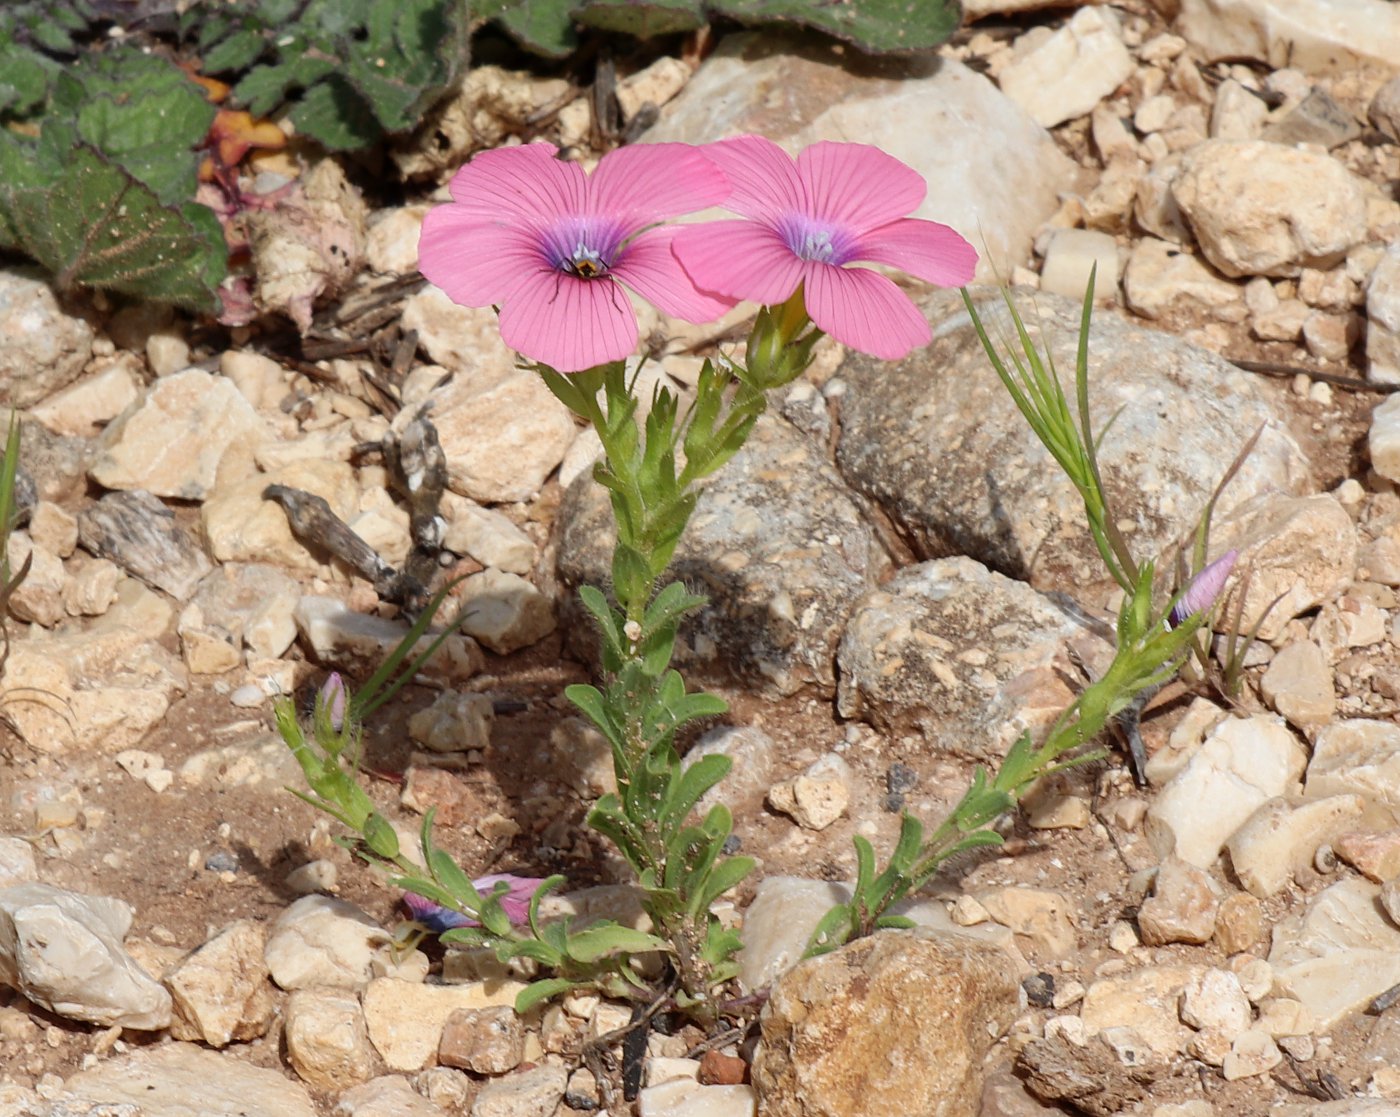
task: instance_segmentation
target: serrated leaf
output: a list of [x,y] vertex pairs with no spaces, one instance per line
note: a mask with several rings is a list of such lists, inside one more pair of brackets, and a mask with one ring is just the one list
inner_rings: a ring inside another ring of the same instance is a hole
[[243,70],[259,59],[267,47],[267,39],[261,31],[252,29],[242,29],[233,33],[205,51],[202,60],[202,72],[207,73],[223,73]]
[[215,291],[227,272],[226,247],[219,222],[210,209],[190,202],[180,206],[163,205],[153,192],[124,170],[85,144],[71,148],[57,173],[49,181],[18,181],[0,173],[0,204],[11,227],[15,244],[51,271],[59,288],[70,289],[82,284],[205,311],[216,309]]
[[697,0],[589,0],[576,9],[574,15],[580,23],[599,30],[624,33],[641,39],[697,29],[706,22],[701,3]]
[[328,58],[297,52],[297,44],[291,44],[285,49],[293,55],[288,62],[256,67],[234,87],[233,95],[253,116],[265,116],[280,104],[290,89],[313,84],[335,71],[335,62]]
[[202,96],[192,82],[183,91],[166,90],[134,95],[123,104],[104,96],[88,100],[79,111],[77,121],[80,138],[122,166],[124,170],[150,188],[165,205],[193,199],[196,187],[197,158],[193,151],[207,133],[218,110]]
[[383,132],[367,102],[344,77],[333,74],[305,91],[301,101],[291,112],[290,119],[299,132],[311,137],[332,151],[350,151],[370,146],[382,136]]
[[793,23],[816,29],[853,44],[867,52],[879,54],[928,51],[946,41],[958,27],[962,13],[957,0],[854,0],[850,2],[817,3],[812,0],[708,0],[707,7],[712,13],[729,17],[746,24]]

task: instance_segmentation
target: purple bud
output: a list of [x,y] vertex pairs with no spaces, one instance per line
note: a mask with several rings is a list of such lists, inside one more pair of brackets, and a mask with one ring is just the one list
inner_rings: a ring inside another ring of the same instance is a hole
[[324,683],[318,695],[318,707],[325,710],[333,730],[339,732],[343,729],[348,698],[347,688],[339,673],[333,672]]
[[1185,621],[1189,616],[1209,610],[1220,595],[1238,557],[1238,550],[1231,549],[1207,565],[1191,579],[1183,593],[1170,612],[1167,623],[1169,628],[1175,628]]
[[[523,924],[528,916],[529,902],[543,879],[517,876],[512,874],[492,874],[474,880],[473,884],[483,896],[490,894],[498,883],[505,882],[510,890],[501,899],[502,909],[512,924]],[[459,912],[412,892],[404,892],[403,902],[414,920],[436,935],[455,928],[479,926],[478,922]]]

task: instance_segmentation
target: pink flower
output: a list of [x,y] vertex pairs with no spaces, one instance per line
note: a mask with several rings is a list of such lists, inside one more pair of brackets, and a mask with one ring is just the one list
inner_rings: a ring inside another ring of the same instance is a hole
[[[512,924],[523,924],[527,918],[530,900],[543,879],[518,876],[511,874],[491,874],[474,880],[473,884],[483,897],[491,895],[498,883],[506,883],[509,889],[501,900],[502,909]],[[436,935],[455,928],[480,926],[477,921],[453,909],[437,903],[417,893],[405,892],[401,900],[414,919]]]
[[635,350],[638,334],[635,313],[619,282],[673,316],[698,323],[719,317],[732,304],[698,292],[670,250],[675,228],[652,228],[657,222],[723,202],[729,191],[724,173],[696,148],[682,143],[626,146],[604,156],[590,178],[579,165],[557,160],[555,146],[543,143],[481,152],[455,174],[449,187],[455,201],[432,209],[424,220],[420,243],[420,271],[454,301],[467,306],[499,305],[502,339],[515,350],[564,373],[624,358]]
[[923,202],[928,186],[917,172],[879,149],[864,144],[821,142],[804,149],[795,161],[770,140],[750,135],[711,144],[705,150],[730,179],[733,190],[724,206],[750,220],[713,222],[683,227],[675,236],[675,250],[685,269],[703,291],[773,306],[784,302],[803,283],[806,311],[816,326],[848,346],[884,359],[898,359],[931,340],[930,327],[910,300],[890,279],[870,269],[845,267],[856,260],[891,265],[939,286],[959,286],[971,281],[978,256],[969,243],[948,226],[905,216]]

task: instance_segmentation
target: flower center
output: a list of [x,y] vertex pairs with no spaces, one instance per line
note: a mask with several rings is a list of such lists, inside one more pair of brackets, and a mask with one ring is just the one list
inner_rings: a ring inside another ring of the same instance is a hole
[[842,229],[819,223],[804,215],[793,215],[780,224],[779,231],[784,241],[794,254],[804,260],[818,263],[840,265],[848,258],[849,238]]
[[609,269],[600,252],[587,246],[581,239],[564,262],[564,269],[579,278],[590,279],[604,275]]
[[626,230],[618,227],[616,223],[587,217],[567,217],[541,230],[541,250],[550,266],[559,272],[572,277],[588,280],[608,277],[612,267],[623,253],[621,246]]

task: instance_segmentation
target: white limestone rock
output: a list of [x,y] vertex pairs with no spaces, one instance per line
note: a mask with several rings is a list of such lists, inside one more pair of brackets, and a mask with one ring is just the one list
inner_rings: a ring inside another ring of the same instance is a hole
[[1081,8],[1067,23],[1046,35],[1032,31],[1017,41],[1011,62],[1001,71],[999,81],[1002,91],[1022,106],[1037,122],[1048,128],[1087,114],[1132,74],[1135,64],[1123,41],[1121,28],[1117,16],[1108,8]]
[[1211,140],[1188,151],[1172,190],[1207,259],[1226,276],[1297,276],[1303,267],[1331,268],[1367,236],[1367,203],[1362,181],[1329,155],[1267,142]]
[[31,1001],[63,1017],[101,1025],[153,1031],[166,1027],[171,1019],[171,995],[143,971],[121,945],[132,923],[132,909],[119,899],[79,894],[36,882],[15,884],[0,890],[0,980],[18,990]]
[[1278,717],[1260,715],[1247,718],[1233,717],[1220,724],[1180,772],[1169,781],[1149,809],[1145,823],[1147,839],[1160,857],[1175,853],[1177,857],[1200,868],[1209,868],[1232,835],[1265,800],[1295,791],[1308,759],[1301,745]]

